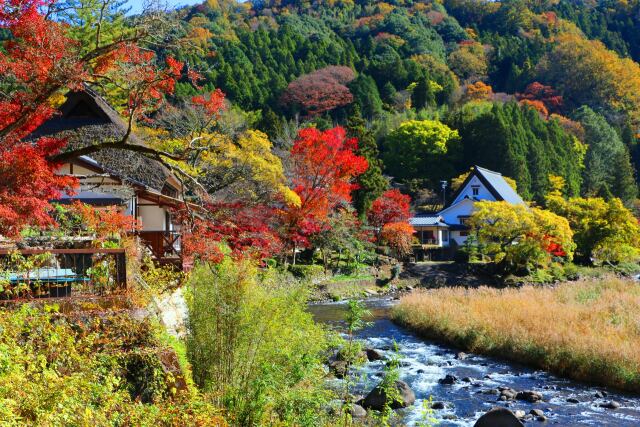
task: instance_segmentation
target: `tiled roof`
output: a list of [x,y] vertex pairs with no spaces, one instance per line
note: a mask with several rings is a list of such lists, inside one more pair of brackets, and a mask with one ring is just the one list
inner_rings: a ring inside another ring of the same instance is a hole
[[413,226],[434,226],[447,227],[447,224],[443,222],[441,217],[438,215],[418,215],[411,218],[409,223]]

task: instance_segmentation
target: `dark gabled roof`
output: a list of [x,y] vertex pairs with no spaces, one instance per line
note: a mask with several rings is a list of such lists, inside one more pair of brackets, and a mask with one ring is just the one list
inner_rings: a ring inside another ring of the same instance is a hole
[[476,165],[471,170],[469,174],[465,180],[456,191],[451,198],[445,209],[452,205],[452,204],[474,176],[477,177],[494,197],[498,201],[506,201],[513,204],[526,204],[517,193],[508,183],[500,173],[483,168]]
[[[59,113],[44,123],[32,134],[31,138],[49,136],[68,139],[68,148],[74,148],[82,147],[92,144],[109,140],[115,141],[121,139],[126,133],[127,125],[113,108],[101,97],[86,86],[83,91],[71,92],[67,94],[65,102],[59,108]],[[90,159],[96,162],[102,169],[126,182],[133,183],[161,191],[171,173],[162,164],[139,153],[127,150],[107,149],[90,154]],[[132,133],[128,142],[134,144],[144,144]]]

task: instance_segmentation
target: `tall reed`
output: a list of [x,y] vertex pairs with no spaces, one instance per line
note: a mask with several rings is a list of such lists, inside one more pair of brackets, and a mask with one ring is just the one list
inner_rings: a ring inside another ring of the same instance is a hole
[[602,278],[569,282],[553,287],[529,287],[501,290],[486,288],[475,289],[451,288],[420,291],[404,297],[393,312],[394,319],[426,337],[442,340],[470,351],[504,357],[535,366],[568,377],[632,391],[640,391],[640,283],[611,276]]

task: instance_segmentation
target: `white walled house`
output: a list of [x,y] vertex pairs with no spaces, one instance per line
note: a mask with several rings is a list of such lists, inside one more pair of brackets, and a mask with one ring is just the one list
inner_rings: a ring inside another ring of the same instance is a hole
[[469,234],[468,220],[474,211],[475,202],[484,200],[495,201],[506,201],[513,204],[526,204],[517,193],[508,183],[500,173],[491,171],[478,166],[474,166],[465,180],[452,196],[451,201],[439,212],[435,214],[418,214],[409,220],[416,231],[416,236],[421,244],[433,248],[441,248],[464,244]]

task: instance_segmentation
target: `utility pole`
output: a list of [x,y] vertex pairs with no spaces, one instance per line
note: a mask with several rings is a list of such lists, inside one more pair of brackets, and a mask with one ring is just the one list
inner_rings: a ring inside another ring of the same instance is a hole
[[446,207],[446,190],[448,183],[446,180],[442,180],[441,182],[440,180],[443,196],[443,209],[445,205]]

